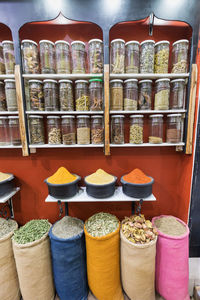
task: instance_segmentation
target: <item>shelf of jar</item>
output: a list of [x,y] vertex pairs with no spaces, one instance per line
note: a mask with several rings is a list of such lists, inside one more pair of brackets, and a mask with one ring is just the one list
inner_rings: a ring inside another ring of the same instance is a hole
[[[58,199],[53,197],[49,195],[47,197],[45,200],[45,202],[58,202],[58,201],[71,203],[74,202],[114,202],[131,201],[139,201],[142,199],[136,198],[135,198],[125,195],[122,190],[122,187],[117,187],[113,196],[106,198],[104,198],[100,199],[89,196],[86,192],[86,187],[81,187],[78,193],[74,197],[63,199]],[[156,199],[154,195],[152,193],[149,197],[145,198],[143,198],[143,201],[156,201]]]
[[13,145],[3,145],[5,146],[1,145],[0,144],[0,149],[21,149],[22,147],[22,145],[15,145],[17,146]]
[[15,75],[13,74],[1,74],[0,76],[0,80],[11,79],[15,79]]
[[73,80],[86,79],[97,78],[101,78],[103,77],[103,73],[99,74],[85,73],[87,74],[24,74],[22,75],[24,79],[52,79],[56,80],[65,79]]
[[18,111],[0,111],[0,115],[18,115]]
[[167,78],[174,79],[183,78],[187,78],[189,77],[189,73],[169,73],[163,74],[147,73],[143,74],[139,73],[131,73],[115,74],[111,73],[110,75],[110,79],[133,79],[131,78],[140,79],[158,79]]
[[104,114],[104,112],[102,111],[26,111],[26,114],[31,114],[36,115],[40,114],[41,115],[58,115],[56,114],[63,115],[78,115],[80,114],[89,115],[87,114],[91,115]]
[[13,190],[13,191],[2,196],[0,196],[0,203],[4,203],[14,196],[20,189],[20,187],[18,187]]
[[111,109],[110,114],[171,114],[184,113],[188,110],[182,109],[175,109],[173,110],[138,110],[132,111],[116,110],[112,110]]
[[126,143],[122,144],[112,144],[111,142],[110,147],[160,147],[177,146],[183,146],[186,144],[183,142],[179,142],[181,143],[169,143],[153,144],[149,143],[135,144]]
[[104,147],[104,144],[90,144],[82,145],[76,144],[72,145],[56,144],[58,145],[48,144],[37,144],[39,145],[34,144],[30,144],[29,147],[30,149],[43,148],[95,148]]

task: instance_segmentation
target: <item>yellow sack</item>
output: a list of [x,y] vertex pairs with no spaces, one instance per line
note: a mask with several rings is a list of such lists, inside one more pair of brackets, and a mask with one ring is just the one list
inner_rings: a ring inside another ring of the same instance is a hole
[[124,300],[121,286],[120,277],[120,238],[119,234],[120,226],[119,222],[119,226],[116,231],[105,236],[101,237],[94,237],[90,235],[87,231],[85,225],[84,228],[86,243],[87,267],[88,281],[89,287],[92,292],[98,300]]

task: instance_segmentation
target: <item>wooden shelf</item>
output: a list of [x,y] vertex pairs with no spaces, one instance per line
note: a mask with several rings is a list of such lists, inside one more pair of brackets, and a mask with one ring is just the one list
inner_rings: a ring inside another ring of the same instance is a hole
[[0,111],[0,115],[18,115],[18,111]]
[[104,144],[100,144],[96,145],[94,144],[80,145],[76,144],[72,145],[66,145],[60,144],[56,145],[44,144],[37,145],[31,144],[30,143],[29,148],[35,149],[38,148],[95,148],[104,147]]
[[186,144],[182,142],[180,143],[170,143],[154,144],[147,143],[137,144],[132,144],[128,143],[120,144],[110,144],[110,147],[167,147],[171,146],[169,147],[176,146],[183,146]]
[[74,80],[85,79],[98,78],[102,78],[103,76],[103,74],[93,74],[89,73],[87,74],[24,74],[22,75],[24,79],[36,79],[40,80],[45,79],[52,79],[56,80],[65,79]]
[[91,115],[100,115],[104,113],[103,111],[26,111],[27,116],[28,115],[30,114],[37,115],[58,115],[56,114],[63,115],[78,115],[82,114]]
[[0,80],[11,79],[15,79],[15,75],[13,74],[2,74],[4,75],[0,75]]
[[110,79],[133,79],[131,78],[140,79],[158,79],[167,78],[174,79],[183,78],[187,78],[189,77],[189,73],[170,73],[162,74],[148,73],[144,74],[138,73],[133,73],[115,74],[111,73],[110,75]]
[[187,111],[184,109],[178,109],[180,110],[176,109],[178,110],[142,110],[130,111],[118,110],[120,111],[116,110],[112,110],[111,109],[110,114],[171,114],[184,113]]
[[5,195],[0,197],[0,203],[4,203],[14,196],[20,189],[18,186],[17,188],[16,188],[11,192],[7,194],[5,194]]

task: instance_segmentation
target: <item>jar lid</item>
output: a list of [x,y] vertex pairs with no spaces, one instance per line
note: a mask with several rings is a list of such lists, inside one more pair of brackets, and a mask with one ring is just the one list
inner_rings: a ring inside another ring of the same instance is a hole
[[57,40],[55,43],[55,45],[60,44],[58,43],[67,44],[69,46],[70,45],[69,42],[62,40]]
[[185,84],[185,79],[175,79],[170,81],[172,82],[170,83],[179,82],[184,82]]
[[155,46],[156,46],[160,44],[168,44],[169,46],[170,42],[166,40],[161,40],[163,41],[160,41],[156,43],[155,42]]
[[75,116],[71,115],[63,115],[65,116],[61,116],[61,118],[75,118]]
[[85,43],[82,41],[76,40],[78,41],[75,41],[71,42],[71,45],[79,43],[80,44],[84,45],[85,47]]
[[57,81],[52,79],[47,79],[43,80],[44,83],[48,82],[57,83]]
[[51,119],[52,118],[56,119],[60,119],[60,116],[56,116],[50,115],[52,116],[47,116],[47,119]]
[[95,79],[90,79],[89,82],[103,82],[103,80],[99,78],[93,78]]
[[19,116],[8,116],[8,119],[19,119]]
[[104,42],[100,39],[93,39],[89,40],[88,44],[89,42],[89,44],[93,42],[98,42],[102,43]]
[[5,79],[4,82],[15,82],[15,79]]
[[27,43],[25,42],[32,43],[37,46],[38,46],[38,42],[37,44],[35,41],[27,39],[25,39],[20,42],[22,43]]
[[167,117],[181,117],[183,115],[179,114],[168,114]]
[[8,117],[4,116],[0,116],[0,119],[8,119]]
[[139,44],[142,45],[145,43],[154,43],[155,45],[155,41],[153,40],[145,40]]
[[163,117],[163,115],[161,114],[152,114],[154,115],[150,115],[149,118],[156,117]]
[[30,83],[31,81],[31,83],[35,82],[43,84],[42,83],[44,82],[41,80],[36,80],[33,79],[28,81]]
[[77,116],[77,118],[90,118],[90,116],[86,115],[81,115]]
[[164,78],[160,79],[157,79],[155,82],[155,83],[165,81],[170,82],[170,79],[168,78]]
[[140,43],[138,41],[132,40],[127,42],[126,41],[125,46],[126,46],[130,44],[135,44],[139,45]]
[[122,115],[112,115],[111,118],[118,117],[124,118],[126,116]]
[[91,116],[91,118],[103,118],[103,116],[101,115],[95,115]]
[[37,115],[29,115],[29,118],[43,118],[43,116]]
[[121,42],[125,43],[125,40],[121,39],[115,39],[111,41],[111,44],[115,42]]
[[74,83],[70,80],[64,79],[63,80],[59,80],[58,83]]
[[52,41],[48,40],[41,40],[40,39],[39,44],[44,43],[48,43],[54,45],[54,43]]
[[173,46],[179,43],[186,42],[184,43],[189,43],[189,40],[185,39],[180,40],[176,41],[171,45]]
[[123,80],[119,79],[113,79],[115,80],[111,80],[110,83],[116,82],[123,83]]
[[6,43],[10,44],[14,44],[14,42],[9,40],[4,40],[3,42],[2,40],[2,45]]
[[145,116],[141,115],[130,115],[130,118],[143,118]]
[[75,84],[80,83],[87,83],[88,85],[88,81],[86,80],[77,80],[76,79]]
[[138,80],[136,79],[128,79],[124,81],[124,83],[131,82],[138,82]]
[[148,80],[143,80],[139,81],[139,85],[141,83],[143,83],[147,82],[152,83],[152,80],[146,79]]

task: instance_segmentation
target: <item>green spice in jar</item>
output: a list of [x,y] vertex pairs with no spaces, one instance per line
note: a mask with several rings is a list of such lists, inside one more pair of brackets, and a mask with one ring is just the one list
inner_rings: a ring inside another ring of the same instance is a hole
[[131,115],[130,118],[130,133],[129,142],[135,144],[139,144],[143,143],[143,115]]
[[168,73],[168,69],[169,55],[169,44],[171,44],[167,41],[161,41],[155,44],[155,54],[154,69],[155,73]]

